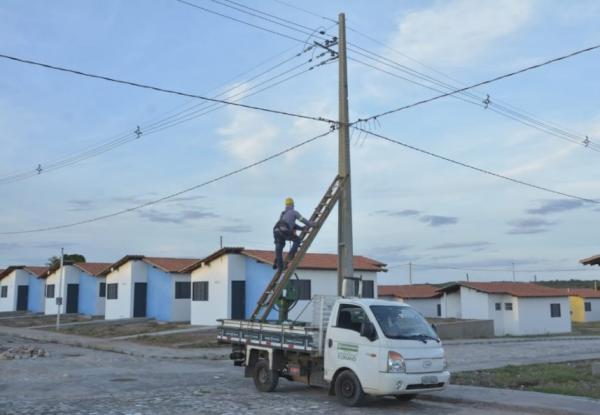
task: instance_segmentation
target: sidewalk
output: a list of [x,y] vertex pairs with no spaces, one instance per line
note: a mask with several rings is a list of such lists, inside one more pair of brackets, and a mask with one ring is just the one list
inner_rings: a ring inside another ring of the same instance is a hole
[[555,341],[572,340],[600,340],[600,335],[574,335],[572,336],[564,335],[562,336],[533,336],[511,337],[498,337],[490,338],[468,339],[464,339],[442,340],[443,345],[481,344],[511,343],[530,342]]
[[143,357],[174,359],[194,359],[223,360],[229,358],[230,348],[226,347],[216,348],[175,349],[144,345],[126,341],[116,340],[109,338],[96,338],[38,330],[26,328],[17,328],[0,326],[0,334],[10,335],[26,339],[62,344],[71,346],[119,353]]
[[600,411],[600,400],[586,398],[526,391],[521,391],[470,386],[449,385],[446,390],[429,394],[419,395],[419,399],[452,403],[482,403],[502,409],[522,410],[530,413],[570,415],[598,415]]

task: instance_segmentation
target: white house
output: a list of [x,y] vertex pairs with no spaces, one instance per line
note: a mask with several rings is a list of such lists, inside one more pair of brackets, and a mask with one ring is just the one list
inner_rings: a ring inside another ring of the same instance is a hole
[[428,284],[415,284],[413,285],[382,285],[378,286],[378,296],[381,298],[387,298],[403,302],[408,304],[420,312],[424,317],[441,317],[441,305],[440,300],[443,294],[439,291],[439,287]]
[[29,266],[10,266],[0,273],[0,312],[5,311],[29,311],[39,313],[44,312],[44,281],[39,277],[47,272],[47,267]]
[[442,317],[451,318],[474,319],[490,319],[494,321],[494,331],[496,336],[509,335],[528,335],[571,332],[570,308],[569,300],[565,290],[561,290],[530,283],[518,282],[459,282],[442,288],[441,309]]
[[[192,289],[191,324],[196,325],[215,325],[218,318],[246,318],[251,315],[260,296],[273,276],[274,251],[268,251],[239,248],[223,248],[190,266],[183,271],[191,272]],[[299,299],[289,315],[292,320],[307,321],[312,320],[312,306],[310,302],[313,295],[337,295],[337,255],[310,253],[303,258],[292,282],[296,287],[299,294]],[[355,275],[363,278],[363,297],[374,297],[376,293],[377,272],[385,272],[385,264],[362,256],[354,256]],[[272,313],[272,318],[277,315]]]
[[148,317],[163,321],[190,321],[190,300],[191,294],[190,273],[182,270],[199,261],[196,257],[192,259],[174,258],[148,257],[141,255],[127,255],[99,273],[106,277],[106,303],[105,316],[106,320],[139,317]]
[[105,277],[98,274],[111,265],[108,263],[73,263],[75,264],[64,264],[64,274],[62,284],[62,294],[59,292],[60,288],[61,267],[48,271],[45,278],[46,282],[45,295],[45,314],[57,314],[58,310],[58,306],[56,302],[56,297],[63,297],[62,313],[79,313],[94,316],[100,316],[104,315],[105,305]]

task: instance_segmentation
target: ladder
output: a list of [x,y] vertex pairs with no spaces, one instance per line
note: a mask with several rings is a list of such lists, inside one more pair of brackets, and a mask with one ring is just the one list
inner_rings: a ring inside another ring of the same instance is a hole
[[300,242],[296,255],[289,263],[286,258],[283,270],[277,270],[259,299],[255,308],[251,316],[251,320],[260,321],[266,321],[269,314],[290,279],[293,275],[317,234],[338,200],[342,192],[344,179],[340,176],[336,176],[332,183],[315,209],[309,220],[317,224],[313,227],[306,226],[301,232],[299,236]]

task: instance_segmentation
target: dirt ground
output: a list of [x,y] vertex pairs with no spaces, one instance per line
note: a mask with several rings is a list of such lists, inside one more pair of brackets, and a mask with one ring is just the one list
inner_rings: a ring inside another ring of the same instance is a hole
[[[32,327],[48,325],[52,325],[56,323],[56,315],[21,314],[19,315],[10,316],[10,318],[0,318],[0,325],[11,327]],[[93,318],[86,316],[75,314],[63,314],[60,319],[61,323],[66,323],[90,321],[93,319],[100,319],[98,318]]]
[[148,335],[141,336],[133,340],[135,342],[155,346],[178,348],[215,347],[219,346],[216,339],[217,333],[216,329],[208,329],[210,330],[181,333],[176,333],[167,335],[147,336]]
[[[85,324],[61,327],[61,333],[103,338],[108,338],[132,335],[156,332],[191,327],[187,324],[179,323],[163,323],[150,320],[144,320],[140,321],[110,321],[94,324]],[[55,330],[50,327],[43,330]]]

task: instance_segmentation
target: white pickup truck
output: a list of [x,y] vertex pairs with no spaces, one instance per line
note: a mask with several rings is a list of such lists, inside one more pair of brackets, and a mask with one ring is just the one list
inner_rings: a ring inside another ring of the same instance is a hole
[[379,396],[392,395],[401,400],[410,400],[420,393],[445,389],[450,377],[442,344],[434,329],[416,310],[405,304],[386,300],[316,296],[313,300],[313,324],[281,324],[257,322],[245,320],[220,320],[218,342],[232,344],[233,350],[230,356],[236,366],[245,366],[245,377],[252,377],[258,390],[265,392],[274,391],[280,377],[309,384],[328,388],[331,395],[335,395],[343,405],[352,406],[359,404],[366,394]]

